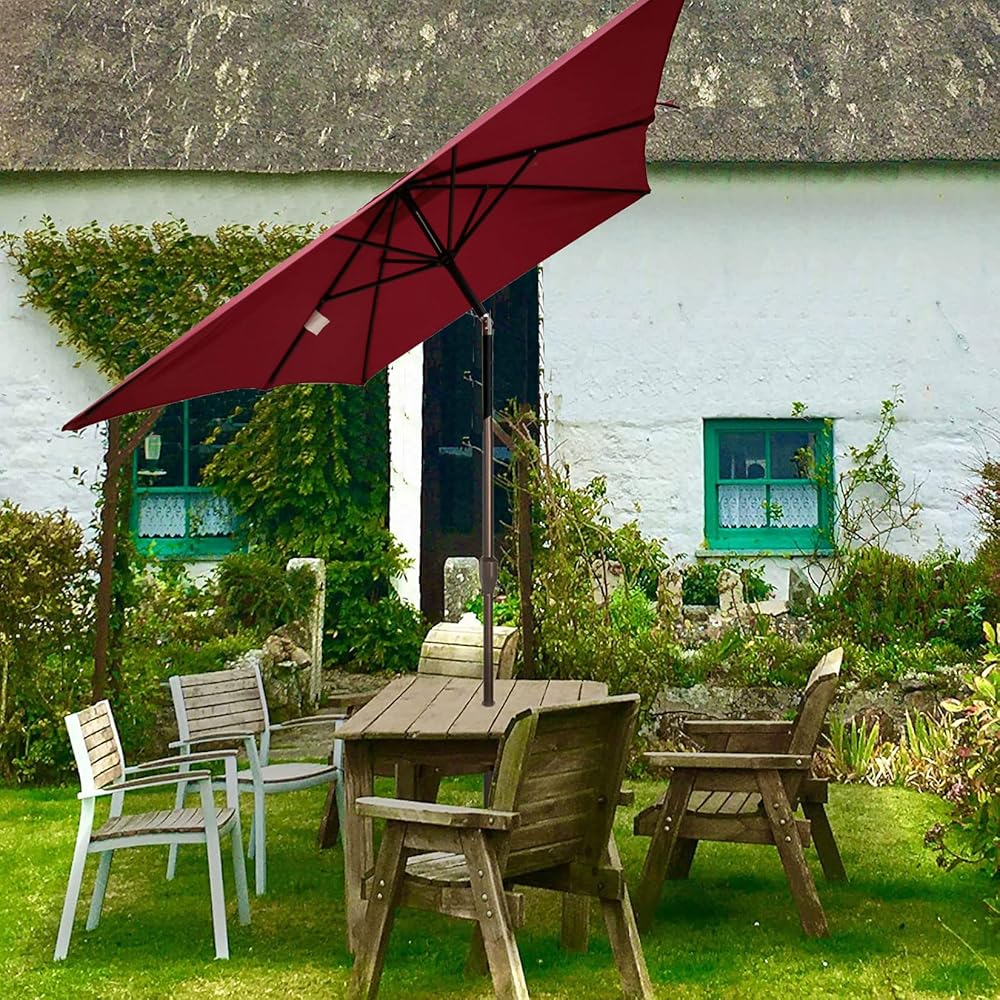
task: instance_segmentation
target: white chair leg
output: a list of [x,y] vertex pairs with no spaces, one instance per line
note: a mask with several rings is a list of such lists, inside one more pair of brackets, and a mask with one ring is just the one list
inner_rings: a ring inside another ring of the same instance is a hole
[[[179,844],[171,844],[168,849],[168,858],[166,874],[167,880],[172,880],[175,876],[178,852],[179,848]],[[185,782],[178,785],[175,794],[175,810],[179,810],[184,808],[184,803],[187,791],[187,783]],[[181,769],[188,770],[188,765],[181,765]]]
[[255,792],[254,799],[254,807],[253,828],[251,840],[251,849],[255,867],[255,891],[258,896],[264,894],[266,890],[266,827],[264,794]]
[[217,959],[229,959],[229,953],[222,867],[217,821],[217,816],[210,782],[206,781],[201,784],[201,802],[205,828],[214,940]]
[[250,923],[251,919],[248,894],[248,889],[246,869],[239,816],[238,811],[231,833],[231,844],[238,909],[240,923],[245,925]]
[[114,851],[108,850],[101,854],[86,925],[88,931],[95,929],[99,923],[108,882]]
[[57,961],[65,959],[68,951],[76,909],[79,897],[93,822],[94,810],[94,799],[84,799],[81,804],[81,815],[68,884],[53,958]]

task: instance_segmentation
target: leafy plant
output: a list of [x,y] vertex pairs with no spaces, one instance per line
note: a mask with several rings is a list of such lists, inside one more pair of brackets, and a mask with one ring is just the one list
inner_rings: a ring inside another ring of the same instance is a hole
[[1000,696],[998,690],[996,669],[1000,661],[998,627],[988,622],[983,625],[986,648],[979,671],[965,677],[966,692],[962,697],[944,700],[941,707],[953,717],[956,738],[953,757],[954,781],[944,796],[951,805],[951,816],[948,823],[936,826],[927,833],[926,842],[937,852],[939,864],[950,869],[963,862],[985,867],[994,875],[1000,874]]
[[879,745],[880,727],[877,720],[869,724],[863,720],[859,725],[857,720],[852,720],[848,725],[839,714],[834,714],[831,718],[827,740],[830,752],[829,762],[835,776],[841,779],[860,779],[867,775],[875,758],[876,749]]
[[315,592],[315,577],[304,566],[289,572],[283,563],[260,551],[233,553],[221,561],[216,572],[212,591],[223,627],[232,632],[247,629],[266,636],[279,626],[304,619],[308,614]]
[[721,572],[727,569],[739,572],[743,585],[744,597],[747,602],[756,602],[766,600],[773,596],[774,588],[765,580],[763,565],[754,562],[728,557],[721,559],[697,560],[683,569],[683,599],[685,604],[718,606],[719,602],[719,592],[718,583]]

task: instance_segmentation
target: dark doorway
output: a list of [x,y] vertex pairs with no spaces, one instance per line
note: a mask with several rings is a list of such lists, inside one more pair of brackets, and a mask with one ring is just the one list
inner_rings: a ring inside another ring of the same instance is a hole
[[[481,369],[479,324],[467,314],[424,344],[424,368],[420,586],[422,611],[433,623],[441,620],[444,610],[444,563],[451,556],[476,556],[480,553],[481,467],[481,423],[479,379]],[[531,270],[485,302],[495,321],[495,394],[497,410],[502,411],[512,399],[538,409],[539,394],[538,289],[537,270]],[[506,489],[498,484],[495,496],[495,529],[499,535],[510,522],[510,500]],[[505,478],[507,450],[497,445],[494,449],[496,478]]]

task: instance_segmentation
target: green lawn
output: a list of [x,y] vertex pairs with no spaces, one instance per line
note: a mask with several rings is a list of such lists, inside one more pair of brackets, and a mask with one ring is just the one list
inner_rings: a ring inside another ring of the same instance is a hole
[[[829,940],[809,941],[801,935],[776,855],[762,846],[702,845],[689,882],[667,884],[656,924],[643,940],[650,973],[662,996],[671,998],[988,997],[1000,996],[1000,957],[979,901],[991,890],[987,878],[974,871],[940,872],[922,843],[923,831],[944,813],[939,801],[907,791],[834,787],[830,812],[852,882],[819,887],[832,930]],[[344,945],[341,852],[314,849],[315,825],[324,801],[321,789],[269,801],[270,895],[252,902],[253,924],[247,929],[237,925],[228,868],[231,961],[213,961],[204,857],[194,847],[182,851],[177,880],[164,882],[165,848],[126,851],[115,861],[102,923],[92,934],[83,931],[86,904],[82,898],[68,961],[54,965],[51,955],[75,834],[78,803],[72,790],[0,791],[0,998],[247,997],[343,997],[350,964]],[[461,972],[470,925],[404,910],[396,922],[381,991],[382,998],[491,997],[489,982],[464,980]],[[589,955],[563,955],[557,947],[558,913],[551,895],[528,893],[528,924],[518,936],[532,997],[617,997],[617,977],[599,918],[593,922]],[[631,810],[621,810],[618,838],[631,880],[638,878],[646,841],[631,837]],[[637,809],[651,802],[657,787],[637,784]],[[453,797],[472,801],[473,785],[451,787]],[[88,894],[97,862],[91,859],[83,891]]]

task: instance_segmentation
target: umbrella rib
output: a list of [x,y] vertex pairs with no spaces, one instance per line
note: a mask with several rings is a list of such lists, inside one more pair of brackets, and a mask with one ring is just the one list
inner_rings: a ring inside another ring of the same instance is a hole
[[448,219],[446,249],[450,252],[453,248],[452,238],[453,234],[454,210],[454,200],[456,188],[457,160],[457,147],[453,147],[451,155],[451,173],[449,189],[449,196]]
[[431,263],[423,264],[408,271],[382,278],[381,281],[372,281],[327,295],[321,300],[320,304],[337,300],[360,292],[369,290],[379,285],[383,285],[413,276],[438,267],[439,263],[435,261]]
[[[275,385],[275,381],[290,357],[301,341],[306,332],[304,324],[284,352],[269,376],[264,387],[268,388]],[[318,303],[317,307],[327,300],[330,292],[343,277],[354,261],[362,248],[360,244],[355,244],[350,254]],[[384,201],[379,210],[374,216],[365,233],[365,240],[370,236],[380,221],[385,212],[388,203]]]
[[479,193],[470,213],[465,222],[455,244],[454,252],[463,245],[467,232],[473,221],[481,205],[487,194],[487,187],[482,187],[479,191]]
[[516,183],[519,178],[535,158],[538,153],[532,152],[525,159],[507,182],[499,191],[493,201],[483,212],[474,225],[469,226],[474,216],[470,216],[465,228],[465,233],[459,240],[455,249],[457,253],[483,224],[504,197]]
[[[654,115],[644,118],[568,138],[540,144],[455,167],[456,173],[463,173],[517,159],[535,153],[544,153],[568,146],[601,138],[620,132],[642,127],[648,127],[655,119]],[[451,176],[451,169],[426,174],[414,179],[410,184],[414,184],[445,178]]]
[[364,238],[351,236],[339,233],[334,233],[331,238],[365,247],[407,255],[418,260],[429,261],[434,259],[431,255],[418,251],[392,245],[387,242],[382,243]]
[[[377,283],[374,289],[372,303],[370,311],[361,374],[361,385],[367,380],[367,372],[368,362],[378,305],[380,292],[382,286],[387,254],[387,250],[383,249],[378,268]],[[393,198],[386,235],[386,247],[391,239],[399,204],[398,196]]]

